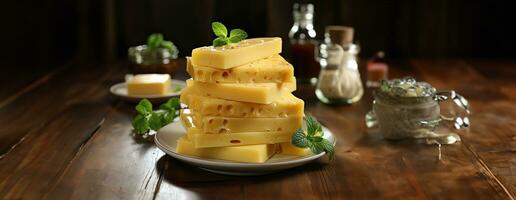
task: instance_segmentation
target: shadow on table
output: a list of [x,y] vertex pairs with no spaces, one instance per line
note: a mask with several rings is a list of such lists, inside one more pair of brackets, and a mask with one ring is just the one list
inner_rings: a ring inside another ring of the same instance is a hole
[[157,173],[163,176],[163,180],[170,184],[182,186],[199,186],[204,183],[221,182],[229,182],[236,181],[244,183],[248,181],[255,183],[275,181],[283,179],[287,177],[299,175],[305,173],[315,172],[324,170],[327,165],[325,159],[319,159],[305,165],[285,170],[270,174],[255,176],[239,176],[223,175],[210,172],[201,169],[195,166],[181,162],[167,155],[163,155],[156,163]]

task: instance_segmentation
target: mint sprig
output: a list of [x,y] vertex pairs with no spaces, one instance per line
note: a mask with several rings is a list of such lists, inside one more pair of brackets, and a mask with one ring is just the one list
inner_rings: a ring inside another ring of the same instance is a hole
[[305,120],[306,126],[306,135],[302,128],[300,128],[293,134],[292,139],[292,144],[300,148],[309,148],[314,154],[318,154],[325,151],[328,155],[330,160],[333,160],[335,157],[335,148],[331,142],[323,137],[324,133],[321,126],[319,122],[312,117],[313,116],[308,115]]
[[149,132],[151,130],[157,131],[164,126],[172,122],[178,115],[177,109],[180,104],[178,98],[171,98],[165,103],[160,105],[160,110],[154,111],[152,104],[149,100],[145,99],[141,100],[135,108],[138,113],[133,119],[132,123],[135,133],[142,135]]
[[161,33],[152,33],[147,39],[147,46],[149,49],[153,49],[164,48],[169,49],[172,53],[177,54],[178,52],[178,50],[174,43],[170,41],[166,41]]
[[212,22],[212,29],[214,33],[214,34],[218,37],[213,40],[213,46],[216,47],[227,45],[233,43],[237,43],[247,38],[248,36],[246,32],[244,30],[240,29],[232,29],[229,34],[229,38],[228,35],[228,31],[226,27],[226,26],[219,22]]

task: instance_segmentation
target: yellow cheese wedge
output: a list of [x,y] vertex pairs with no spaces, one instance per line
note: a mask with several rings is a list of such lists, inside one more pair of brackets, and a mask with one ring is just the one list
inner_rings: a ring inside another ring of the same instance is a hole
[[244,40],[238,43],[229,45],[230,46],[216,47],[210,46],[197,48],[192,50],[192,57],[191,61],[193,66],[202,66],[223,69],[227,69],[239,66],[277,54],[281,53],[282,42],[281,38],[275,37],[270,38],[256,38]]
[[182,92],[180,99],[182,103],[186,104],[193,111],[197,114],[204,116],[215,116],[238,117],[280,117],[299,116],[304,114],[304,101],[296,97],[290,93],[284,93],[278,98],[270,104],[264,104],[250,103],[220,99],[216,98],[193,94],[189,88],[185,88]]
[[235,133],[217,134],[205,133],[200,129],[194,127],[187,129],[187,136],[189,140],[193,143],[196,148],[218,147],[237,146],[247,145],[262,144],[270,144],[290,142],[293,132],[281,132],[276,131],[270,132],[243,132]]
[[273,56],[229,69],[219,69],[210,67],[194,66],[187,60],[187,71],[196,81],[212,83],[268,83],[273,82],[277,83],[288,82],[293,82],[294,77],[292,65],[279,55],[273,55]]
[[290,141],[288,142],[282,143],[280,144],[281,152],[282,154],[298,156],[303,156],[311,154],[311,152],[309,148],[301,148],[294,146]]
[[127,89],[128,95],[162,95],[168,93],[170,86],[170,76],[167,74],[140,74],[134,76],[127,81]]
[[251,145],[245,146],[225,147],[203,148],[195,148],[192,142],[185,137],[181,137],[177,142],[176,151],[180,154],[199,157],[204,158],[216,159],[240,162],[258,163],[262,163],[268,160],[275,153],[277,148],[275,144],[269,144]]
[[302,115],[296,116],[292,116],[280,118],[236,118],[232,117],[210,116],[199,116],[194,113],[193,121],[195,126],[200,129],[205,133],[217,133],[224,134],[228,133],[249,132],[286,132],[293,133],[302,126]]
[[235,83],[219,83],[221,84],[199,82],[189,79],[187,82],[187,86],[191,91],[192,93],[204,96],[212,97],[229,100],[245,102],[264,104],[269,104],[281,97],[282,93],[290,93],[296,90],[296,82],[276,83],[243,83],[239,84]]

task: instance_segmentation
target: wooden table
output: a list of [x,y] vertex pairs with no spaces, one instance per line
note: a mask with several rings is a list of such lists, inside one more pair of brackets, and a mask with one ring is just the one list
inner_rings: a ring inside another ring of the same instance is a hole
[[[325,158],[309,164],[275,174],[252,177],[236,177],[213,174],[180,162],[166,155],[151,142],[132,137],[130,121],[135,114],[133,106],[110,95],[108,90],[110,86],[123,80],[126,69],[123,64],[113,65],[99,65],[74,62],[52,70],[13,68],[4,68],[0,78],[0,198],[5,199],[185,199],[427,199],[515,199],[516,189],[516,61],[448,60],[407,60],[391,63],[391,77],[402,77],[408,75],[424,80],[441,89],[454,89],[469,99],[472,108],[471,129],[459,132],[463,142],[444,146],[442,160],[438,160],[436,146],[413,140],[391,141],[382,140],[378,134],[368,133],[364,121],[364,114],[370,109],[372,100],[369,90],[360,102],[347,106],[328,106],[318,102],[311,86],[300,86],[295,94],[306,101],[306,110],[311,113],[336,134],[338,140],[335,161],[329,162]],[[175,78],[185,79],[186,75],[182,69]]]

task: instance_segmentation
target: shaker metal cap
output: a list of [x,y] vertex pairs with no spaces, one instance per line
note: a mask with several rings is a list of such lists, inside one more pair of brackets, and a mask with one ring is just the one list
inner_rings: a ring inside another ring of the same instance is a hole
[[326,27],[325,32],[325,33],[329,35],[326,37],[329,37],[332,43],[341,44],[339,45],[344,45],[353,43],[354,29],[353,27],[332,25]]
[[296,3],[293,5],[294,12],[295,11],[303,13],[313,13],[314,11],[314,5],[309,3],[308,4],[304,4]]

